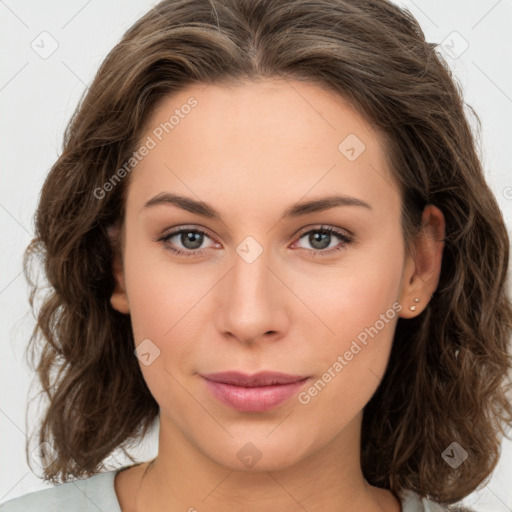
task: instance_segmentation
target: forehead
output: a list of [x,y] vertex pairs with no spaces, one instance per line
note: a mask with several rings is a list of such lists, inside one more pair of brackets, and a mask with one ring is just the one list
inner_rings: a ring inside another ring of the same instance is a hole
[[133,170],[128,200],[139,205],[150,196],[166,190],[175,190],[204,199],[214,196],[219,202],[234,201],[234,194],[243,199],[245,206],[262,207],[262,198],[294,202],[306,195],[313,196],[335,191],[356,196],[370,202],[378,202],[387,210],[398,200],[398,192],[390,174],[385,156],[382,136],[340,96],[310,83],[279,79],[266,79],[233,85],[195,84],[163,98],[157,105],[146,125],[140,145],[151,139],[152,148]]

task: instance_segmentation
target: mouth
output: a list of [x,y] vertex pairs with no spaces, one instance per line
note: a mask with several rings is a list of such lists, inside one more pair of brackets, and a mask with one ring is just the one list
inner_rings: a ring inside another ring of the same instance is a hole
[[250,412],[261,412],[275,408],[288,400],[309,380],[310,376],[291,375],[278,372],[260,372],[254,375],[250,375],[237,372],[221,372],[201,375],[208,389],[217,400],[224,404],[241,411]]

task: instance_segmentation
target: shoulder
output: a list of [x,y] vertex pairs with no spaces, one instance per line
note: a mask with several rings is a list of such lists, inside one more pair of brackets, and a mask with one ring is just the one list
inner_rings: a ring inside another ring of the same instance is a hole
[[405,490],[400,495],[402,508],[402,512],[475,512],[470,509],[460,504],[450,505],[443,505],[424,497],[422,497],[410,490]]
[[56,485],[50,488],[26,494],[0,504],[0,512],[85,512],[103,510],[109,510],[109,512],[121,512],[114,488],[114,481],[116,470],[97,474],[87,478],[72,481]]

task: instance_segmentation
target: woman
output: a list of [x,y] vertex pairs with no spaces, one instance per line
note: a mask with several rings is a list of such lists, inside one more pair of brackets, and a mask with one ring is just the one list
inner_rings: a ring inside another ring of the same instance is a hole
[[[501,437],[512,420],[512,408],[505,395],[511,361],[508,344],[512,314],[506,287],[509,243],[502,215],[484,178],[460,95],[449,71],[410,14],[383,0],[164,1],[139,20],[107,57],[67,129],[64,150],[45,181],[36,218],[37,235],[26,252],[27,277],[31,256],[42,254],[51,291],[45,298],[31,342],[43,344],[37,370],[49,402],[39,433],[45,479],[60,485],[9,501],[0,510],[121,510],[130,512],[176,510],[333,510],[377,512],[450,510],[490,475],[498,460]],[[158,419],[159,451],[155,460],[102,472],[106,456],[144,436]]]

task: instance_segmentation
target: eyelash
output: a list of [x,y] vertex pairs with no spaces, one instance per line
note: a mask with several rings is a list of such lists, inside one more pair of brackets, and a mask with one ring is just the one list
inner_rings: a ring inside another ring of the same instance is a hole
[[[334,228],[326,226],[322,226],[319,228],[315,228],[301,234],[298,238],[298,240],[309,234],[318,232],[330,234],[333,234],[342,240],[342,245],[331,248],[327,250],[305,249],[312,252],[313,256],[320,255],[329,255],[347,248],[345,247],[353,242],[353,237],[349,236],[342,232]],[[204,253],[204,249],[188,250],[184,251],[184,250],[173,248],[168,243],[169,239],[179,234],[191,232],[205,235],[210,238],[206,232],[200,229],[182,228],[157,238],[155,241],[163,243],[167,249],[176,254],[189,257],[192,256],[200,256]]]

